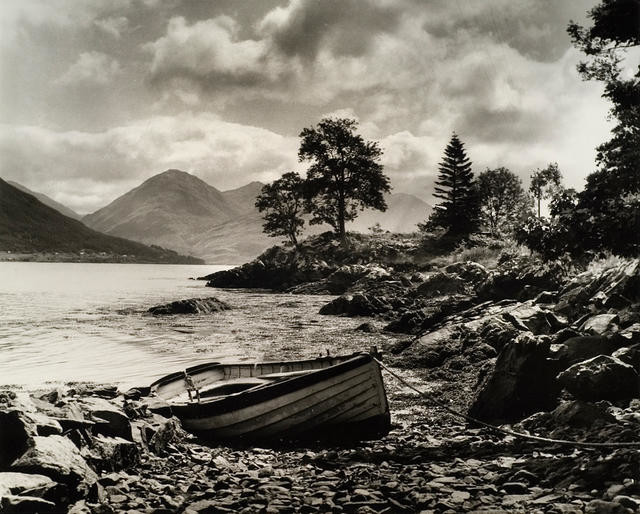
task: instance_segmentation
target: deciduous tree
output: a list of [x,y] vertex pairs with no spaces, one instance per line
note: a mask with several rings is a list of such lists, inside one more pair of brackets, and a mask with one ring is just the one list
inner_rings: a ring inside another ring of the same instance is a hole
[[300,161],[310,161],[311,165],[307,172],[306,189],[307,208],[312,215],[311,224],[328,223],[341,239],[345,239],[345,223],[356,218],[359,209],[370,208],[385,211],[386,205],[384,194],[390,191],[389,179],[383,172],[383,166],[379,162],[382,151],[376,142],[365,141],[361,136],[355,133],[357,122],[351,119],[341,118],[325,118],[320,121],[317,127],[306,128],[300,133],[301,143],[298,154]]
[[550,163],[545,169],[538,169],[531,174],[531,183],[529,189],[530,192],[537,201],[537,214],[539,218],[541,215],[541,200],[551,198],[551,197],[561,185],[562,179],[561,171],[560,173],[557,163]]
[[283,236],[287,237],[292,245],[297,246],[297,237],[302,231],[304,224],[302,216],[304,210],[303,181],[297,173],[291,172],[284,174],[281,178],[269,184],[264,185],[256,200],[255,204],[259,211],[265,213],[262,218],[266,221],[263,225],[264,232],[273,237]]
[[527,210],[527,199],[519,177],[506,168],[501,167],[494,169],[488,169],[479,174],[477,181],[482,220],[493,234],[510,231],[517,220],[522,217],[522,212]]
[[625,255],[638,255],[640,251],[640,65],[634,71],[625,59],[627,49],[640,46],[640,0],[603,0],[587,14],[593,23],[588,29],[571,21],[568,31],[575,46],[584,52],[588,59],[578,65],[578,70],[585,80],[599,80],[605,84],[603,96],[612,102],[610,113],[616,124],[612,130],[612,138],[598,147],[596,160],[598,170],[589,175],[584,190],[578,194],[574,223],[584,234],[582,240],[586,249],[599,251],[608,250]]

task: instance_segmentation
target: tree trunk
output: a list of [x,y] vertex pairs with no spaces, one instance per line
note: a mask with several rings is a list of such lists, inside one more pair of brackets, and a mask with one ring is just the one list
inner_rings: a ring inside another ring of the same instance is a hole
[[541,216],[541,197],[538,197],[537,200],[537,213],[539,219]]

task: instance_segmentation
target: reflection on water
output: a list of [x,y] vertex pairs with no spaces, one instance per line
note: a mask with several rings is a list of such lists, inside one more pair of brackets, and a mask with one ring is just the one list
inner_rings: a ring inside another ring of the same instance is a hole
[[[38,384],[48,381],[88,380],[136,385],[148,384],[152,379],[185,366],[213,360],[255,360],[306,357],[316,355],[326,347],[347,352],[365,348],[390,336],[363,334],[354,337],[353,328],[362,321],[345,318],[327,318],[316,314],[329,297],[276,295],[265,292],[206,289],[204,282],[188,279],[222,269],[226,266],[101,264],[73,263],[22,263],[0,262],[0,384]],[[156,317],[145,314],[150,306],[179,299],[214,295],[231,304],[234,310],[209,315]]]

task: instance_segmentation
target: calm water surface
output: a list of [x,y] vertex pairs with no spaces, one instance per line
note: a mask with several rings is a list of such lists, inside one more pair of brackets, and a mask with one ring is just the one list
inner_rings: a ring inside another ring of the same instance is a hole
[[[101,382],[115,382],[125,385],[143,385],[160,376],[199,362],[309,357],[328,348],[342,352],[364,349],[373,344],[383,344],[392,336],[356,333],[352,330],[363,320],[319,316],[316,312],[332,297],[279,295],[258,291],[220,290],[205,287],[205,282],[188,279],[223,269],[227,266],[0,262],[0,384],[40,384],[50,381],[91,380]],[[215,296],[231,304],[234,310],[208,315],[153,317],[145,312],[150,306],[179,299]]]

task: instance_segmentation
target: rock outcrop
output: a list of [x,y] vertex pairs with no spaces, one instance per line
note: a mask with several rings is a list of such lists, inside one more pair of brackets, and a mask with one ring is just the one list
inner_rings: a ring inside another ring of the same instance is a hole
[[198,298],[180,300],[150,308],[148,312],[154,315],[196,314],[208,314],[231,309],[230,305],[214,297]]

